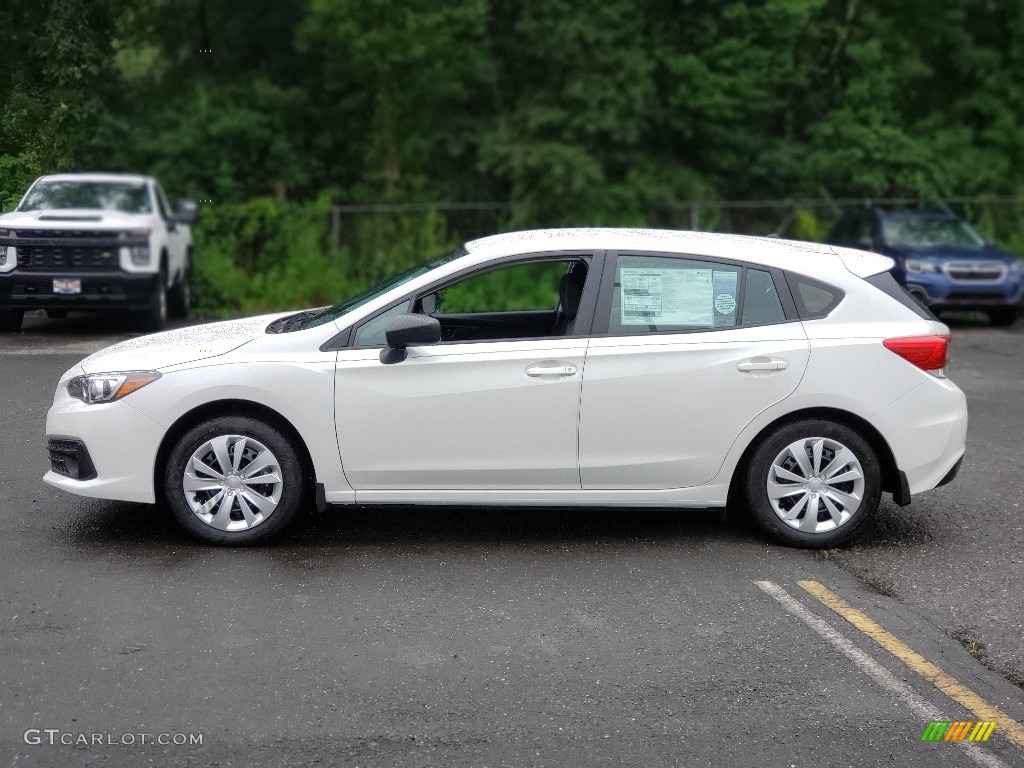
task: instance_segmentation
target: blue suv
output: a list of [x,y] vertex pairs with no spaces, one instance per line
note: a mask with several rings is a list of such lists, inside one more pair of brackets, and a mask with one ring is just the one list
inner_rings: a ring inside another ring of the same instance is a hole
[[994,325],[1007,326],[1015,322],[1024,303],[1024,262],[987,240],[968,224],[951,213],[939,210],[894,210],[867,207],[845,211],[826,239],[829,244],[873,251],[893,258],[896,263],[891,273],[913,295],[936,314],[946,310],[981,310],[988,314]]

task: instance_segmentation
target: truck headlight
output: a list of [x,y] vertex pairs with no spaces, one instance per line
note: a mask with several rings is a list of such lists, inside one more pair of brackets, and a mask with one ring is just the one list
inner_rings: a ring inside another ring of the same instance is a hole
[[150,250],[148,245],[130,246],[130,254],[132,263],[138,266],[147,265],[150,261]]
[[131,371],[81,375],[73,378],[67,382],[67,391],[69,395],[87,404],[92,404],[112,402],[120,399],[161,377],[161,373],[154,371]]
[[916,259],[908,258],[904,260],[904,266],[907,272],[916,273],[936,273],[938,270],[937,266],[932,262]]
[[0,266],[5,265],[7,260],[7,246],[0,246]]

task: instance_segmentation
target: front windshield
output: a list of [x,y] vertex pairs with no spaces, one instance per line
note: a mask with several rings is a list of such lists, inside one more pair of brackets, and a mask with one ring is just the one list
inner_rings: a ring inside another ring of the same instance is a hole
[[985,245],[985,239],[967,224],[954,218],[911,216],[884,217],[882,224],[883,241],[889,246],[919,248],[948,246],[964,248],[979,249]]
[[381,295],[465,254],[465,249],[457,249],[411,269],[387,280],[341,303],[321,311],[309,318],[302,324],[302,328],[310,328],[330,322],[356,309]]
[[147,188],[145,182],[93,182],[61,180],[39,182],[29,191],[18,210],[23,211],[32,211],[56,209],[84,209],[114,211],[136,214],[151,213],[151,207]]

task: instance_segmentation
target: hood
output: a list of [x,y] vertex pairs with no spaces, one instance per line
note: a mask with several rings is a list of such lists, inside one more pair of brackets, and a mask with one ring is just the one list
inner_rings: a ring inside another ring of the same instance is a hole
[[238,348],[263,334],[268,324],[275,319],[292,313],[277,313],[243,319],[199,325],[145,336],[128,340],[103,349],[84,359],[80,364],[86,373],[98,373],[139,370],[160,370],[176,365],[218,357]]
[[936,262],[955,261],[998,261],[1011,264],[1017,260],[1016,256],[993,245],[986,245],[980,248],[969,248],[950,246],[912,247],[901,246],[888,248],[887,253],[897,258],[910,258],[928,260]]
[[34,211],[13,211],[0,216],[0,226],[7,228],[29,227],[33,228],[72,229],[90,228],[107,229],[138,227],[140,217],[148,217],[153,214],[130,214],[117,211],[89,209],[49,209]]

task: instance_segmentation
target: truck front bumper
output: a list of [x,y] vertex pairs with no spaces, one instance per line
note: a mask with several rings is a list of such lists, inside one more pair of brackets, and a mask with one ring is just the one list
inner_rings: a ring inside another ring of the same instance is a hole
[[[122,271],[112,272],[82,271],[78,272],[44,273],[15,271],[0,275],[0,309],[29,310],[40,309],[89,310],[144,310],[151,306],[159,286],[160,274],[130,274]],[[77,293],[54,293],[54,281],[80,281],[81,292]]]

